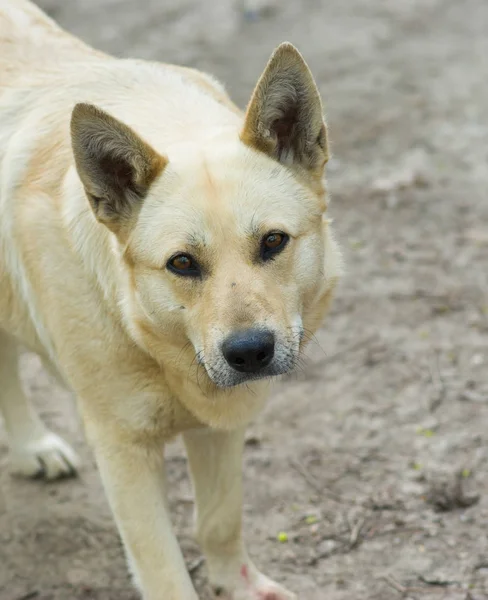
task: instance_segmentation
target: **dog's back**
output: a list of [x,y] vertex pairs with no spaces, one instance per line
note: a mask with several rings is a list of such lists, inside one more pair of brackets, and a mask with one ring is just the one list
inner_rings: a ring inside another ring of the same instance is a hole
[[[85,60],[96,53],[82,42],[65,32],[33,4],[25,0],[0,0],[0,290],[0,314],[9,315],[8,321],[29,322],[27,308],[14,291],[15,285],[12,278],[22,280],[22,268],[13,243],[15,210],[8,191],[11,186],[17,187],[23,171],[30,160],[27,148],[13,160],[9,160],[9,155],[19,132],[33,107],[37,105],[42,94],[42,81],[38,74],[56,71],[60,62],[79,59]],[[29,338],[33,339],[37,336],[30,334]]]
[[0,0],[0,91],[11,84],[20,77],[25,78],[31,72],[48,69],[55,65],[57,61],[71,60],[82,57],[86,59],[91,55],[103,55],[64,31],[53,21],[33,4],[25,0]]
[[0,0],[0,172],[1,190],[5,187],[4,159],[14,134],[20,130],[22,123],[34,107],[38,106],[46,95],[43,88],[47,90],[52,89],[52,78],[67,72],[67,66],[75,62],[91,62],[93,58],[104,56],[61,29],[58,25],[34,5],[26,0]]

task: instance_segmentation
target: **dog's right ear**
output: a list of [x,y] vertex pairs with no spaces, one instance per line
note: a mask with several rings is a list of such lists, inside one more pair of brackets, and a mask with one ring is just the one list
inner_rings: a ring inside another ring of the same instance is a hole
[[115,233],[119,233],[123,227],[127,227],[138,213],[143,200],[156,177],[161,173],[167,163],[167,159],[159,154],[129,127],[100,109],[90,104],[77,104],[72,112],[71,125],[71,140],[77,171],[91,205],[96,218]]

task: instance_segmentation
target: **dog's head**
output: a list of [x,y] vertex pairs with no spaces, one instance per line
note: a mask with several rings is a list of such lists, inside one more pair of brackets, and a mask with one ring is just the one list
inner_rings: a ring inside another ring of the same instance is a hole
[[214,132],[214,136],[165,149],[162,156],[127,126],[92,105],[77,105],[72,116],[72,140],[77,169],[96,217],[116,235],[126,284],[123,302],[128,325],[135,339],[158,360],[190,375],[191,362],[204,367],[193,371],[215,390],[289,372],[297,364],[302,346],[321,321],[338,272],[338,254],[325,217],[326,203],[322,175],[328,157],[327,138],[320,97],[311,73],[297,49],[285,43],[275,51],[257,85],[239,129],[226,127]]

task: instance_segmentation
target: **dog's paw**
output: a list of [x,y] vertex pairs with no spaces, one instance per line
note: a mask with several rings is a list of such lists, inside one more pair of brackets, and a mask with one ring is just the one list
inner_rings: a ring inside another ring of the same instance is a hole
[[11,449],[10,456],[10,464],[13,474],[29,478],[39,478],[51,480],[73,476],[75,475],[79,466],[79,461],[76,454],[66,442],[54,433],[47,431],[43,436],[20,446],[15,446]]
[[218,600],[298,600],[297,596],[260,573],[253,573],[253,575],[249,575],[247,567],[241,568],[241,576],[236,588],[232,590],[217,586],[214,590],[215,596]]
[[274,584],[252,589],[245,591],[241,591],[229,597],[233,600],[297,600],[297,596],[280,586]]

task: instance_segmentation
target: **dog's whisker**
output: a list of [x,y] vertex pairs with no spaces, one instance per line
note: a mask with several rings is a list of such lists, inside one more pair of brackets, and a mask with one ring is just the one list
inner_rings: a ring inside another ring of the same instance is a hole
[[191,341],[187,341],[181,349],[177,356],[176,361],[179,363],[182,357],[182,356],[190,345],[191,345]]

